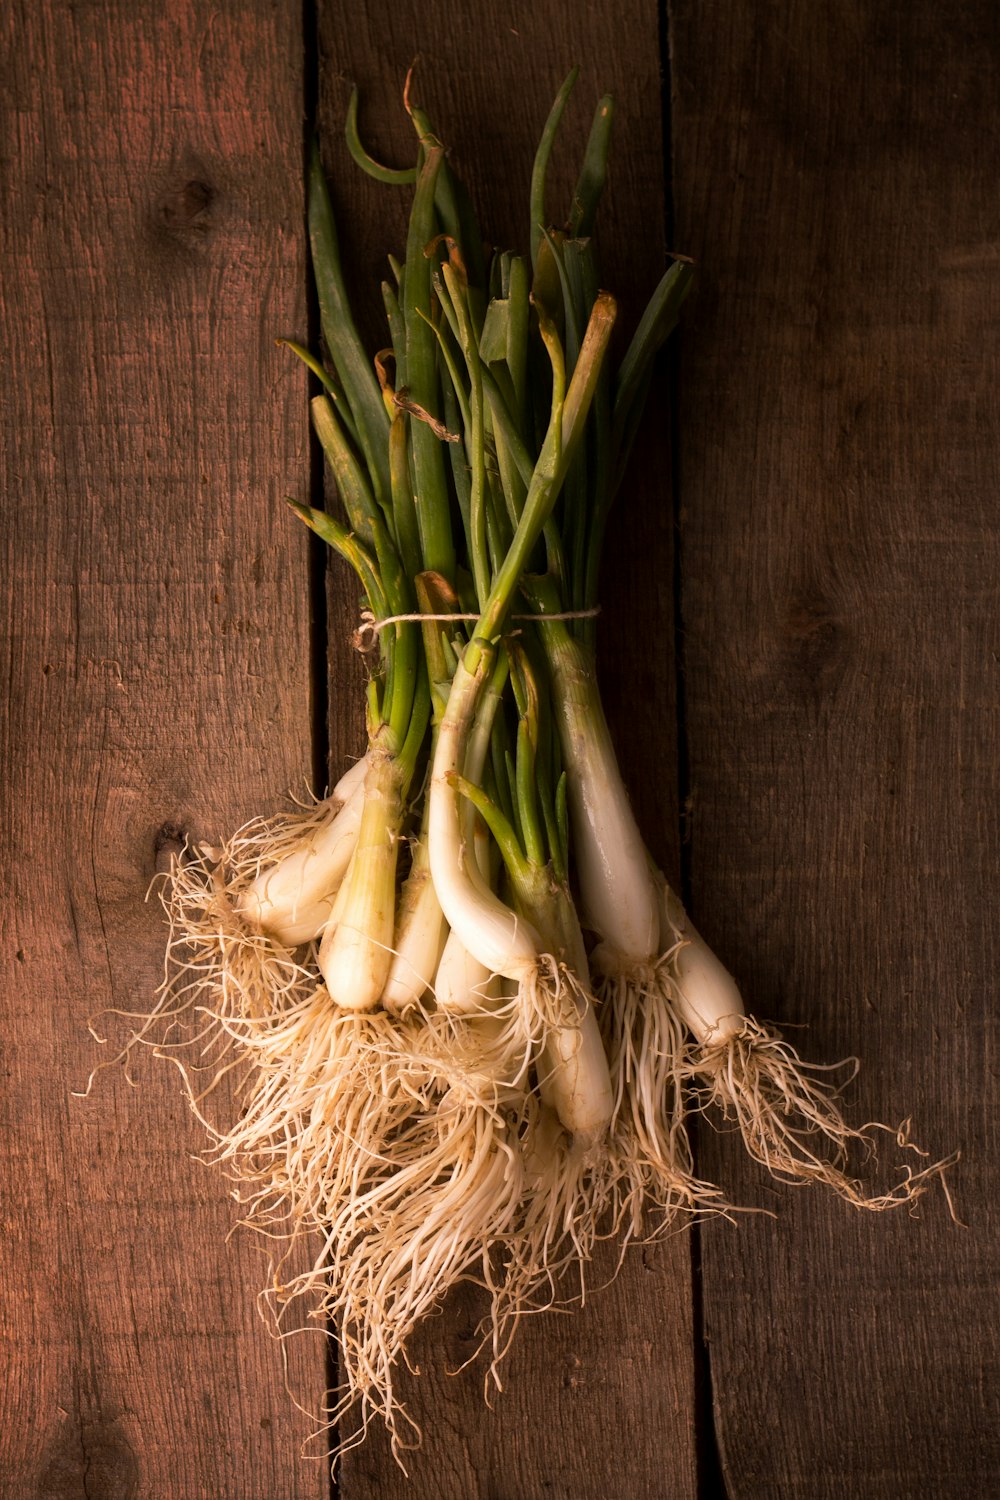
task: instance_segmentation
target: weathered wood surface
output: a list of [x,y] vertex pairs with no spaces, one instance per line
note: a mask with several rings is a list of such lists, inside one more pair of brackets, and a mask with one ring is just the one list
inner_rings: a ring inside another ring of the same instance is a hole
[[[350,161],[341,139],[350,82],[359,85],[364,142],[381,159],[404,165],[413,159],[413,135],[400,101],[406,70],[415,60],[414,99],[426,108],[477,204],[486,234],[493,243],[524,249],[529,239],[528,185],[535,146],[554,94],[573,62],[582,70],[552,170],[551,211],[556,218],[568,205],[594,107],[603,91],[616,95],[615,148],[603,219],[603,283],[621,297],[621,321],[630,332],[666,261],[657,7],[634,0],[614,10],[517,3],[501,12],[483,2],[436,13],[406,0],[363,17],[331,2],[320,7],[320,121],[341,220],[350,225],[355,283],[375,314],[369,325],[373,348],[386,342],[378,289],[387,251],[404,247],[408,194],[369,182]],[[443,1500],[529,1500],[546,1495],[578,1500],[621,1494],[682,1500],[696,1493],[690,1247],[683,1235],[657,1247],[632,1251],[615,1286],[595,1292],[581,1313],[526,1320],[502,1369],[505,1391],[484,1409],[482,1360],[458,1375],[444,1373],[468,1360],[481,1307],[471,1295],[455,1296],[416,1342],[421,1379],[407,1384],[410,1409],[425,1431],[424,1448],[407,1459],[408,1486],[379,1432],[344,1459],[340,1483],[344,1497],[438,1495]],[[627,499],[631,529],[608,549],[602,628],[614,672],[608,679],[609,716],[622,727],[622,761],[654,846],[665,863],[675,865],[677,829],[673,677],[631,650],[632,610],[636,597],[669,665],[672,655],[671,533],[667,424],[661,422],[636,462],[641,479]],[[335,652],[353,627],[354,589],[339,595],[330,622],[336,689],[353,667]],[[356,748],[357,721],[333,721],[334,765]],[[598,1287],[614,1270],[614,1254],[602,1255],[589,1279]]]
[[[283,481],[306,463],[305,380],[273,344],[274,333],[302,327],[305,301],[301,174],[302,43],[294,8],[141,4],[79,5],[5,6],[1,241],[3,248],[5,669],[11,704],[2,728],[4,1022],[2,1115],[4,1228],[0,1265],[4,1421],[0,1430],[0,1494],[24,1497],[313,1497],[328,1493],[325,1468],[298,1458],[308,1426],[289,1405],[278,1349],[254,1310],[266,1258],[240,1235],[225,1243],[235,1215],[225,1179],[194,1159],[205,1143],[168,1064],[139,1059],[133,1091],[118,1068],[100,1075],[88,1100],[73,1098],[97,1060],[87,1017],[109,1006],[146,1010],[161,973],[164,929],[157,902],[143,903],[157,860],[183,837],[214,838],[299,785],[310,770],[308,610],[302,539],[275,521]],[[319,1339],[289,1347],[289,1385],[309,1400],[321,1389],[325,1354]]]
[[[159,854],[181,833],[213,838],[308,776],[319,727],[309,678],[309,569],[302,541],[279,519],[280,494],[308,484],[305,384],[270,336],[306,327],[300,122],[306,73],[315,66],[320,122],[374,346],[382,254],[401,242],[406,200],[361,178],[338,143],[349,78],[363,87],[363,131],[377,152],[403,160],[402,73],[419,52],[418,85],[498,240],[524,242],[529,158],[553,88],[571,60],[584,65],[561,177],[568,187],[595,93],[610,87],[621,104],[604,270],[629,319],[661,268],[665,248],[658,12],[647,0],[612,11],[552,4],[435,9],[248,4],[84,7],[53,0],[4,12],[2,411],[9,713],[3,724],[4,1242],[0,1255],[0,1358],[8,1419],[0,1435],[0,1495],[287,1499],[329,1492],[324,1467],[298,1454],[307,1426],[286,1399],[279,1353],[253,1309],[265,1261],[231,1226],[226,1183],[192,1158],[203,1142],[168,1067],[141,1059],[138,1092],[109,1071],[85,1103],[71,1098],[94,1060],[86,1018],[106,1005],[143,1008],[158,978],[163,926],[142,898]],[[722,1475],[728,1500],[826,1496],[882,1500],[992,1493],[1000,1464],[995,1341],[998,1225],[990,1194],[996,1084],[997,606],[997,20],[991,4],[743,5],[671,0],[669,49],[675,201],[670,246],[698,257],[700,286],[683,338],[679,463],[687,783],[678,788],[672,662],[672,517],[663,405],[628,499],[633,526],[608,552],[604,595],[608,698],[629,780],[655,850],[676,873],[679,797],[692,794],[688,863],[696,914],[761,1013],[790,1024],[808,1058],[861,1055],[854,1118],[912,1116],[928,1148],[965,1151],[953,1183],[965,1230],[929,1199],[918,1218],[859,1216],[837,1201],[770,1185],[729,1138],[702,1132],[702,1165],[740,1199],[778,1212],[701,1232],[702,1294]],[[427,1432],[407,1487],[378,1435],[344,1462],[338,1483],[344,1497],[715,1496],[709,1432],[696,1476],[700,1336],[692,1298],[689,1240],[632,1254],[619,1281],[570,1317],[533,1320],[521,1330],[492,1414],[481,1406],[481,1369],[444,1377],[473,1347],[474,1299],[456,1297],[420,1340],[411,1407]],[[345,645],[355,592],[339,580],[330,587],[331,761],[356,753],[357,666]],[[318,1341],[289,1346],[294,1391],[315,1404],[327,1378]],[[636,627],[661,643],[657,661],[633,648]]]
[[859,1054],[854,1119],[913,1117],[915,1135],[936,1153],[964,1150],[952,1184],[967,1229],[951,1224],[941,1196],[925,1200],[918,1217],[862,1215],[818,1192],[771,1191],[731,1138],[707,1138],[702,1165],[740,1196],[779,1215],[704,1231],[705,1313],[718,1434],[730,1500],[807,1497],[895,1500],[995,1493],[1000,1457],[997,1349],[996,1075],[998,662],[998,328],[1000,23],[992,3],[733,5],[672,0],[671,40],[677,237],[701,263],[697,304],[684,335],[680,463],[687,723],[693,805],[691,849],[695,915],[764,1015],[808,1028],[793,1035],[811,1060]]

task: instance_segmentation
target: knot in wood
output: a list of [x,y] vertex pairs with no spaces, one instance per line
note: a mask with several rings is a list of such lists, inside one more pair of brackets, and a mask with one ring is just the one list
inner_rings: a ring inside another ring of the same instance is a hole
[[201,165],[191,159],[173,172],[156,198],[153,213],[153,231],[160,243],[196,249],[204,244],[216,227],[219,194]]

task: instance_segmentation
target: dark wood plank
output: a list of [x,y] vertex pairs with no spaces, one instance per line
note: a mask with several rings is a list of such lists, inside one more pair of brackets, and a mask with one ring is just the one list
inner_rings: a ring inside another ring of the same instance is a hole
[[[524,249],[528,234],[527,186],[536,139],[556,89],[574,61],[583,67],[571,124],[560,147],[559,183],[568,200],[596,97],[610,89],[618,101],[615,154],[601,236],[605,283],[620,296],[629,328],[665,265],[657,8],[646,0],[633,0],[615,11],[554,5],[432,7],[403,3],[362,15],[329,3],[320,6],[322,135],[341,217],[350,230],[349,262],[358,300],[374,310],[363,321],[374,349],[381,345],[378,287],[388,249],[402,249],[407,197],[367,181],[350,162],[340,141],[350,79],[362,88],[362,133],[375,154],[402,165],[412,159],[412,135],[400,104],[405,71],[420,52],[415,87],[476,199],[488,236]],[[689,1244],[683,1236],[655,1249],[633,1252],[614,1288],[595,1293],[583,1312],[528,1321],[504,1369],[505,1390],[490,1412],[483,1406],[481,1365],[449,1378],[442,1373],[469,1356],[477,1313],[473,1298],[456,1295],[415,1344],[422,1377],[407,1387],[412,1411],[424,1429],[424,1449],[412,1458],[407,1486],[378,1433],[344,1460],[340,1491],[347,1497],[434,1494],[444,1497],[506,1497],[691,1496],[695,1490]],[[633,613],[636,596],[666,662],[671,662],[670,544],[669,459],[662,422],[627,501],[629,529],[609,549],[602,630],[613,673],[606,677],[611,714],[621,731],[621,759],[655,848],[668,864],[676,857],[676,769],[672,680],[634,650]],[[340,644],[353,626],[351,589],[330,624],[335,703],[345,702],[346,684],[358,670]],[[333,737],[335,764],[357,749],[357,721],[335,717]],[[595,1283],[607,1278],[614,1261],[605,1255],[595,1269]]]
[[[304,327],[301,27],[298,5],[52,4],[5,6],[2,193],[4,392],[5,677],[13,705],[0,730],[7,854],[2,864],[4,1225],[0,1295],[6,1419],[0,1435],[0,1491],[7,1496],[294,1497],[326,1493],[325,1471],[298,1458],[308,1426],[287,1400],[280,1352],[254,1310],[267,1259],[242,1236],[225,1243],[234,1218],[227,1181],[194,1158],[205,1143],[168,1065],[140,1059],[134,1091],[119,1070],[101,1075],[89,1100],[72,1099],[96,1060],[86,1020],[107,1006],[146,1010],[161,972],[164,930],[156,901],[143,905],[158,853],[182,834],[212,839],[299,785],[309,771],[308,606],[304,544],[281,517],[282,486],[306,470],[305,383],[272,336]],[[288,1348],[290,1386],[313,1401],[324,1387],[320,1339]]]
[[968,1230],[952,1225],[940,1195],[921,1206],[919,1218],[861,1215],[817,1191],[771,1190],[731,1137],[706,1139],[703,1166],[736,1194],[779,1215],[705,1230],[705,1305],[718,1429],[730,1499],[802,1496],[894,1500],[994,1493],[1000,1463],[996,1318],[998,1216],[990,1184],[996,1157],[997,785],[997,296],[1000,26],[988,2],[738,6],[671,0],[678,236],[701,264],[697,311],[685,336],[680,480],[695,915],[762,1015],[809,1029],[794,1035],[813,1061],[860,1054],[853,1118],[897,1120],[912,1112],[917,1136],[936,1152],[964,1149],[952,1182]]

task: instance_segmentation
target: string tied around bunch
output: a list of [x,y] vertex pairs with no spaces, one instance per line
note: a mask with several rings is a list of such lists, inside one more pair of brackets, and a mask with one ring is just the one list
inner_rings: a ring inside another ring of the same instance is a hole
[[[481,616],[475,612],[423,612],[403,613],[377,618],[372,610],[365,608],[361,612],[359,625],[352,634],[352,646],[363,654],[368,654],[376,648],[381,630],[398,623],[448,622],[477,622]],[[586,609],[552,612],[515,613],[509,617],[515,621],[566,621],[596,618],[601,613],[601,605],[596,605]]]

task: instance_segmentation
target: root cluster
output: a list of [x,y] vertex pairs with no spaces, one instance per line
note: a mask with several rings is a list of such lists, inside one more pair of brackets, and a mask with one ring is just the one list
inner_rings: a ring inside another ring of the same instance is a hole
[[339,1009],[316,969],[316,944],[292,951],[248,927],[240,911],[240,896],[287,838],[275,819],[245,827],[222,849],[189,850],[175,862],[161,894],[169,922],[166,976],[153,1014],[142,1018],[125,1051],[142,1042],[177,1064],[191,1105],[208,1133],[207,1159],[232,1177],[242,1225],[261,1232],[276,1249],[262,1303],[281,1336],[292,1304],[302,1302],[316,1328],[334,1330],[342,1385],[324,1411],[323,1425],[332,1429],[350,1421],[354,1443],[376,1415],[387,1425],[398,1457],[418,1437],[395,1389],[413,1329],[463,1280],[487,1288],[491,1308],[480,1333],[494,1379],[521,1316],[556,1302],[566,1268],[587,1266],[604,1216],[614,1211],[619,1182],[632,1171],[612,1153],[588,1152],[570,1139],[540,1095],[545,1081],[539,1061],[549,1033],[575,1023],[583,987],[561,962],[548,958],[522,989],[456,1016],[437,1009],[430,994],[400,1018],[380,1008],[362,1013]]
[[833,1066],[806,1063],[783,1037],[747,1016],[740,1030],[727,1038],[688,1049],[684,1067],[697,1106],[703,1113],[713,1108],[739,1131],[746,1150],[776,1178],[793,1184],[819,1183],[827,1186],[856,1208],[875,1212],[912,1204],[937,1181],[945,1185],[944,1172],[958,1160],[957,1154],[917,1169],[904,1162],[899,1183],[884,1193],[868,1194],[860,1178],[848,1171],[850,1147],[856,1147],[864,1161],[877,1156],[877,1134],[893,1136],[898,1147],[926,1156],[909,1138],[908,1121],[895,1128],[872,1121],[859,1127],[849,1125],[842,1112],[839,1096],[858,1068],[854,1058]]
[[223,850],[189,851],[175,863],[162,894],[170,926],[166,975],[155,1009],[131,1036],[177,1063],[192,1107],[208,1132],[207,1158],[233,1178],[241,1223],[264,1234],[276,1248],[268,1286],[260,1298],[280,1336],[291,1304],[303,1302],[313,1323],[337,1337],[342,1384],[324,1411],[323,1426],[351,1425],[353,1444],[376,1416],[388,1426],[397,1457],[420,1438],[396,1390],[413,1330],[463,1280],[487,1289],[490,1309],[480,1334],[493,1380],[522,1316],[566,1299],[566,1272],[584,1278],[597,1238],[641,1239],[664,1234],[697,1216],[732,1212],[720,1189],[697,1178],[686,1124],[691,1108],[736,1125],[750,1154],[780,1180],[824,1183],[856,1207],[873,1210],[914,1203],[949,1163],[905,1169],[902,1181],[885,1194],[870,1197],[846,1167],[850,1145],[872,1153],[877,1126],[850,1127],[837,1102],[846,1073],[805,1064],[782,1038],[747,1017],[737,1033],[699,1045],[688,1036],[672,998],[671,952],[657,964],[620,972],[596,950],[596,1006],[613,1088],[613,1109],[605,1140],[573,1140],[546,1102],[540,1058],[551,1030],[570,1026],[586,993],[579,978],[549,958],[529,985],[457,1015],[438,1010],[430,992],[401,1018],[385,1011],[347,1012],[334,1004],[317,971],[315,945],[292,952],[248,927],[240,911],[240,894],[313,814],[244,827]]

